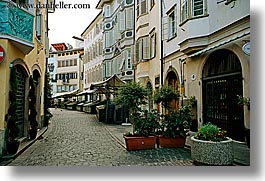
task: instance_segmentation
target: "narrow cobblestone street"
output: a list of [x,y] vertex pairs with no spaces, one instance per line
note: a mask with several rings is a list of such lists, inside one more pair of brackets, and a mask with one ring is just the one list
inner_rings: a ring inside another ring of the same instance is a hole
[[57,109],[52,109],[53,117],[50,121],[49,130],[43,135],[43,139],[39,140],[30,147],[13,161],[8,166],[131,166],[135,165],[146,166],[180,166],[193,165],[191,158],[189,149],[172,149],[160,148],[149,150],[137,151],[129,152],[116,141],[109,133],[106,129],[103,123],[97,121],[96,116],[80,112]]

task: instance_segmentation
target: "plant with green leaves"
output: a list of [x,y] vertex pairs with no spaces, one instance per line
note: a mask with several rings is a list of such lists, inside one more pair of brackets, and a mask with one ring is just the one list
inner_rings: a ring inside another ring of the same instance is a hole
[[192,117],[190,105],[187,105],[180,108],[176,111],[174,111],[169,114],[164,115],[162,121],[162,128],[161,132],[162,136],[167,137],[175,138],[178,136],[182,137],[186,137],[187,130],[188,130],[190,126],[192,121]]
[[31,139],[35,139],[35,138],[37,134],[38,123],[36,119],[37,113],[35,106],[36,108],[36,83],[32,76],[30,76],[29,81],[30,88],[29,93],[29,119],[31,130],[30,128],[29,133],[31,137]]
[[52,107],[52,87],[50,83],[50,79],[51,80],[49,72],[48,71],[45,75],[45,79],[44,94],[44,126],[48,126],[48,122],[51,117],[53,116],[49,110],[50,107]]
[[156,104],[160,103],[162,104],[164,108],[169,109],[170,109],[170,101],[171,101],[175,99],[179,98],[179,93],[175,91],[172,87],[166,86],[162,86],[162,87],[156,90],[154,94],[154,101]]
[[138,111],[135,115],[133,122],[133,135],[136,136],[155,136],[157,131],[160,127],[159,121],[160,117],[160,114],[155,110],[153,110],[149,112],[146,110],[142,111]]
[[209,122],[208,123],[204,125],[199,129],[198,128],[198,132],[195,136],[195,138],[200,140],[209,141],[218,142],[227,140],[227,131],[223,130],[217,126]]
[[114,100],[115,104],[125,106],[129,108],[130,112],[131,115],[135,114],[139,110],[139,106],[146,103],[147,93],[147,92],[146,88],[140,85],[140,83],[132,82],[128,82],[130,83],[127,83],[123,86],[119,88],[116,95]]

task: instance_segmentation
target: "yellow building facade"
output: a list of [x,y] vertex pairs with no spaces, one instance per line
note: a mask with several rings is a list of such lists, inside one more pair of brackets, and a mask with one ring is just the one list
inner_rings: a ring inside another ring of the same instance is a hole
[[[44,125],[44,88],[46,65],[46,59],[48,56],[48,30],[47,26],[48,18],[48,14],[47,9],[27,8],[18,6],[19,1],[15,2],[13,1],[4,1],[0,1],[1,22],[0,27],[0,45],[4,50],[4,58],[0,65],[0,81],[1,85],[0,94],[0,143],[0,156],[6,154],[7,141],[9,138],[9,131],[7,128],[7,123],[10,116],[8,112],[10,105],[10,95],[11,84],[10,80],[11,68],[15,69],[18,88],[16,96],[17,100],[17,108],[16,112],[18,116],[16,122],[19,129],[16,139],[21,141],[28,137],[28,133],[30,128],[29,117],[29,92],[30,88],[29,81],[31,76],[33,78],[36,86],[35,94],[36,98],[35,108],[37,113],[36,120],[38,124],[38,129],[41,129]],[[38,2],[28,0],[30,1],[25,2],[34,4]],[[39,1],[44,4],[44,0]]]

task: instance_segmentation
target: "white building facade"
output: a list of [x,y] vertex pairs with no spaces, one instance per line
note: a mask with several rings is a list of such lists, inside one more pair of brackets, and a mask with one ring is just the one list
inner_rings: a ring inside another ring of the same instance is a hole
[[170,0],[163,0],[163,13],[164,65],[164,83],[176,85],[177,89],[181,92],[184,99],[194,96],[197,101],[197,120],[199,126],[207,122],[211,122],[219,126],[228,131],[229,136],[236,140],[244,141],[244,133],[245,129],[250,129],[250,111],[247,106],[238,105],[238,96],[250,97],[249,87],[250,73],[250,2],[237,0],[233,1],[227,0],[219,0],[215,1],[209,0],[180,0],[176,1]]
[[84,90],[85,90],[89,89],[91,84],[94,83],[98,82],[103,80],[103,76],[102,69],[104,56],[103,58],[103,40],[102,19],[102,13],[100,12],[81,35],[84,40],[84,62],[83,60],[84,66]]
[[110,77],[115,74],[122,80],[127,81],[133,80],[134,76],[133,65],[134,39],[134,0],[100,0],[97,6],[98,9],[102,9],[103,27],[103,54],[104,58],[103,65],[103,79],[106,79]]

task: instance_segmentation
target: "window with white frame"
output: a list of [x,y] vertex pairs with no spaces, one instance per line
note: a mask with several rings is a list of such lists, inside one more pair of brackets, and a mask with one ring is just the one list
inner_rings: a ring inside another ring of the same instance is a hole
[[35,21],[36,36],[38,40],[41,40],[42,28],[42,15],[40,11],[39,10],[38,8],[36,11],[36,18],[35,19],[36,23]]
[[151,57],[149,58],[154,58],[156,54],[156,34],[155,33],[151,33],[151,37],[150,44],[151,42],[150,52],[151,56],[150,54]]
[[126,58],[127,60],[127,69],[132,69],[131,55],[131,50],[129,49],[128,48],[126,52],[127,52]]
[[204,0],[192,0],[192,10],[193,16],[203,15],[204,13]]
[[188,1],[186,0],[182,0],[181,5],[181,20],[182,22],[186,20],[188,17]]
[[195,17],[197,16],[201,16],[205,14],[206,9],[205,4],[205,0],[182,0],[181,3],[181,22],[183,22],[189,18]]
[[177,30],[177,10],[176,5],[168,14],[168,37],[169,39],[176,36]]
[[137,0],[136,5],[136,7],[137,17],[143,14],[147,13],[147,0]]
[[135,48],[136,54],[136,61],[147,60],[151,59],[150,58],[150,37],[148,36],[144,36],[146,37],[141,37],[141,38],[137,40],[136,45],[136,50]]

